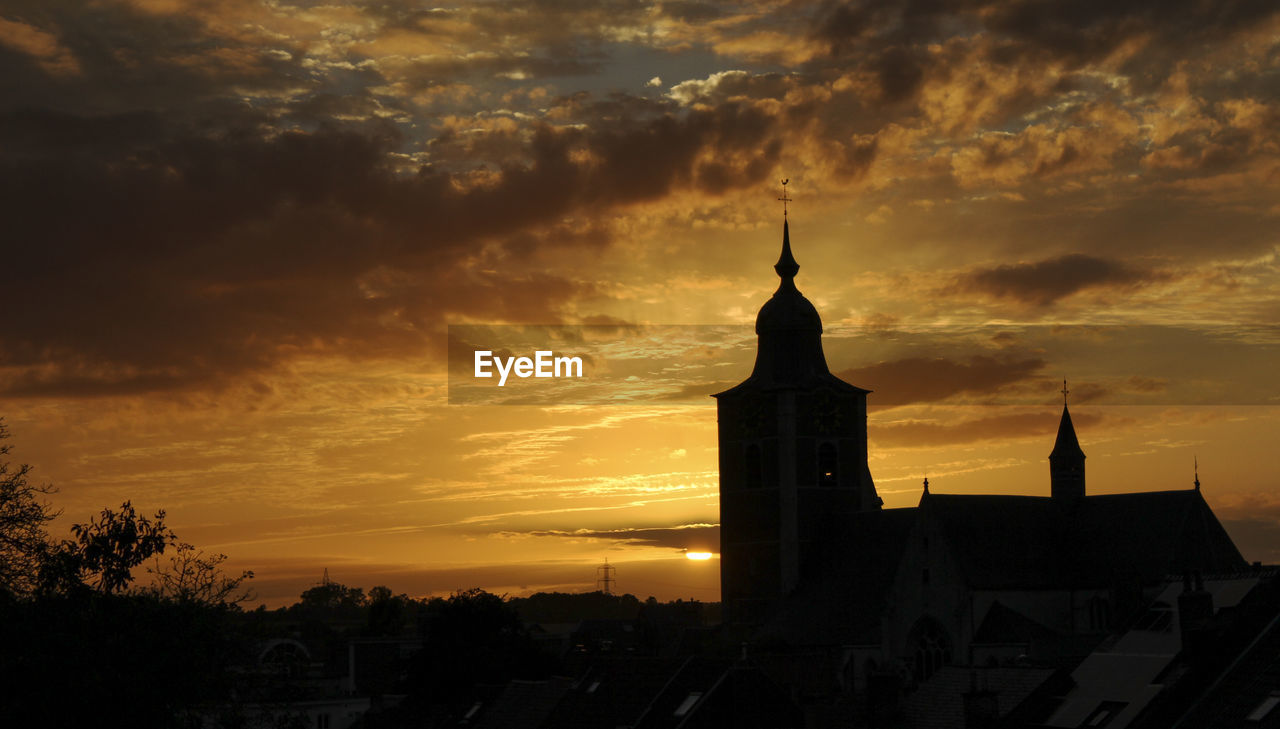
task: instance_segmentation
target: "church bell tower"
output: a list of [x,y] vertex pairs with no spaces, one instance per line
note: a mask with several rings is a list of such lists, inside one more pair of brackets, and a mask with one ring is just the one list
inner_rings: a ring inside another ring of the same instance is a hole
[[830,539],[850,528],[852,514],[881,507],[867,464],[866,397],[869,391],[854,386],[829,373],[821,343],[822,324],[816,308],[797,290],[794,280],[799,268],[791,249],[785,216],[781,255],[774,268],[780,279],[778,289],[760,310],[756,322],[758,349],[754,370],[747,380],[717,395],[719,440],[722,604],[728,621],[753,622],[765,618],[777,600],[795,590],[804,574],[815,567]]

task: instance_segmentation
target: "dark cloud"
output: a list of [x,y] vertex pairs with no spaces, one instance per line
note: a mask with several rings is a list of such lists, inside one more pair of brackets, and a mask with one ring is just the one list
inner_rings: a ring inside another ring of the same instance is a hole
[[220,93],[237,86],[243,93],[279,93],[296,86],[311,75],[299,64],[300,47],[288,38],[258,36],[248,30],[240,34],[215,33],[195,15],[145,12],[126,3],[16,0],[6,4],[5,17],[15,17],[55,39],[67,57],[75,59],[75,72],[50,73],[45,62],[29,54],[12,52],[0,44],[0,64],[7,72],[0,75],[0,109],[39,108],[114,114],[141,108],[200,116],[197,107],[220,102]]
[[711,20],[721,16],[725,13],[719,6],[713,3],[684,0],[662,2],[660,7],[663,15],[687,22],[701,22]]
[[[564,223],[691,189],[713,197],[760,183],[801,144],[814,142],[835,181],[849,185],[865,177],[879,158],[918,153],[879,139],[878,130],[920,120],[911,105],[930,82],[951,77],[974,46],[995,63],[1029,63],[1025,45],[1083,58],[1150,24],[1157,37],[1224,37],[1274,10],[1272,3],[1228,2],[1215,7],[1178,0],[1166,18],[1155,4],[984,2],[820,3],[810,17],[790,4],[774,13],[750,13],[731,5],[676,1],[660,6],[665,17],[691,20],[739,14],[744,22],[716,24],[715,41],[813,20],[810,38],[826,44],[830,54],[791,73],[730,72],[673,87],[671,99],[595,91],[539,101],[536,114],[501,111],[477,95],[482,112],[425,120],[414,92],[482,79],[507,90],[535,77],[595,72],[621,44],[615,31],[638,32],[652,22],[652,8],[641,1],[544,0],[427,11],[394,3],[355,8],[378,31],[339,42],[320,55],[308,43],[241,20],[265,10],[252,4],[227,8],[222,23],[202,4],[185,14],[145,12],[125,4],[19,1],[5,12],[44,45],[35,53],[0,41],[0,196],[10,316],[0,331],[0,391],[14,394],[146,391],[211,383],[311,352],[373,357],[442,349],[441,324],[451,318],[555,322],[595,288],[540,267],[539,253],[601,249],[613,238],[609,226]],[[1161,274],[1105,258],[1076,256],[970,271],[953,289],[1043,306],[1088,287],[1139,285]],[[1232,112],[1247,132],[1174,136],[1177,150],[1148,159],[1150,169],[1222,172],[1250,160],[1275,112],[1242,107]],[[1029,171],[1039,178],[1077,169],[1089,151],[1066,139]],[[1032,91],[1019,85],[985,119],[992,124],[1025,107]],[[472,52],[407,54],[445,38]],[[1029,13],[1043,4],[1045,23],[1036,27]]]
[[595,327],[610,328],[614,328],[620,332],[631,330],[637,327],[637,324],[614,316],[603,314],[594,314],[582,318],[582,325]]
[[697,383],[682,386],[675,390],[655,398],[662,401],[682,401],[703,402],[712,395],[728,389],[738,383],[731,381],[719,381],[707,383]]
[[633,545],[662,547],[693,551],[718,551],[720,540],[720,525],[696,524],[676,527],[645,527],[604,530],[581,529],[575,530],[537,530],[523,533],[532,536],[548,536],[581,539],[596,539],[613,540]]
[[901,3],[853,2],[824,2],[814,17],[811,35],[827,44],[833,57],[878,55],[883,59],[908,47],[920,48],[960,35],[986,33],[998,41],[991,58],[1004,64],[1030,61],[1033,57],[1056,58],[1079,64],[1106,56],[1130,39],[1143,38],[1167,50],[1182,50],[1195,41],[1214,41],[1251,27],[1280,11],[1269,0],[1232,0],[1215,4],[1191,0],[1118,2],[1063,0],[962,0],[955,2],[923,0]]
[[909,357],[846,370],[837,373],[842,379],[874,391],[871,401],[875,406],[894,406],[914,403],[942,401],[957,395],[988,395],[997,393],[1007,387],[1039,378],[1046,364],[1041,358],[1001,358],[979,355],[963,361],[941,358]]
[[[519,595],[539,591],[581,592],[595,588],[595,563],[556,562],[479,565],[451,568],[424,568],[416,565],[360,562],[331,558],[327,563],[331,579],[341,584],[368,589],[377,585],[388,585],[397,593],[405,593],[413,597],[442,596],[477,587],[499,594]],[[678,574],[684,560],[675,555],[657,559],[619,561],[611,558],[609,562],[618,564],[616,590],[620,594],[633,593],[640,597],[658,595],[663,599],[690,598],[691,592],[704,600],[715,600],[718,590],[717,571],[707,570],[700,573],[684,573],[673,585],[673,574]],[[258,596],[254,602],[262,602],[271,607],[282,607],[296,602],[303,591],[314,586],[322,573],[314,559],[283,558],[264,556],[236,561],[235,568],[252,568],[257,576],[250,585]]]
[[914,96],[923,81],[925,72],[925,62],[922,56],[908,48],[897,46],[886,49],[875,61],[873,65],[880,87],[883,100],[891,103]]
[[988,29],[1032,44],[1060,56],[1077,59],[1092,58],[1110,53],[1121,43],[1132,38],[1147,36],[1168,49],[1181,49],[1192,42],[1214,40],[1246,28],[1280,11],[1275,4],[1266,0],[1227,0],[1223,2],[1205,3],[1194,0],[1142,0],[1118,3],[1095,0],[1089,2],[1017,0],[987,4],[985,16]]
[[1031,263],[1004,264],[990,268],[981,268],[960,276],[954,285],[953,290],[966,293],[980,293],[998,298],[1011,299],[1027,305],[1045,306],[1085,289],[1103,287],[1126,288],[1169,278],[1168,274],[1154,269],[1138,267],[1111,259],[1079,254],[1070,254],[1059,257]]
[[[513,589],[520,591],[581,591],[593,585],[594,569],[580,565],[541,564],[469,565],[465,567],[431,569],[401,564],[346,563],[330,561],[330,573],[334,582],[367,590],[376,585],[388,585],[397,593],[406,593],[413,597],[442,596],[478,587],[501,594]],[[302,592],[314,586],[318,578],[315,560],[279,559],[264,557],[249,561],[257,576],[250,585],[257,596],[255,600],[273,607],[286,606],[297,602]]]
[[[874,447],[902,448],[943,446],[1031,437],[1044,438],[1048,449],[1060,422],[1060,411],[1046,411],[1034,413],[1007,413],[949,423],[944,422],[912,420],[875,425],[870,429],[869,438]],[[1072,420],[1078,432],[1094,427],[1101,422],[1102,417],[1086,412],[1072,412]]]
[[714,194],[756,183],[768,173],[779,152],[770,117],[749,107],[731,106],[578,129],[536,125],[522,160],[497,167],[489,184],[458,187],[453,175],[424,168],[416,175],[400,174],[390,160],[403,139],[389,123],[356,131],[338,128],[270,133],[253,128],[254,112],[212,134],[155,114],[88,116],[46,111],[2,114],[0,130],[27,143],[0,156],[0,210],[7,223],[6,265],[16,274],[9,285],[10,319],[0,336],[0,365],[12,368],[3,389],[13,395],[76,391],[130,392],[153,387],[199,384],[266,367],[297,353],[335,351],[366,356],[421,351],[446,318],[458,314],[494,320],[556,322],[564,303],[591,291],[590,285],[508,265],[465,270],[478,241],[499,238],[506,256],[520,259],[535,247],[598,247],[608,240],[604,230],[541,237],[539,226],[557,226],[564,214],[661,198],[677,187],[697,187]]

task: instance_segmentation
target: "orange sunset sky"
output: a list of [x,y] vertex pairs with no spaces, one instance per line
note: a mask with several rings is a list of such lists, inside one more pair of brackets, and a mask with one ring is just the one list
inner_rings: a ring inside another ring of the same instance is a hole
[[[58,488],[53,535],[129,498],[143,510],[165,509],[178,536],[253,571],[262,603],[284,605],[321,578],[423,596],[478,586],[500,593],[592,589],[598,562],[617,564],[618,589],[643,597],[718,599],[718,562],[684,560],[682,549],[716,551],[718,514],[714,392],[750,374],[754,315],[773,290],[782,223],[778,181],[788,177],[798,285],[823,315],[831,370],[870,390],[870,468],[887,507],[915,505],[926,474],[935,492],[1048,494],[1048,463],[1066,377],[1092,493],[1191,488],[1196,457],[1205,495],[1248,559],[1280,562],[1279,371],[1280,263],[1280,6],[1270,0],[783,2],[528,0],[444,4],[211,0],[8,0],[0,5],[0,412],[12,432],[13,457]],[[449,396],[450,326],[594,324],[575,344],[593,352],[583,390],[524,405]]]

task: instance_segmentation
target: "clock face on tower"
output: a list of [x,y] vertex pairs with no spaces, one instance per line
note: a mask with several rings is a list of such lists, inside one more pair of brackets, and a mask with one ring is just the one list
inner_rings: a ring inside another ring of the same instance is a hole
[[843,424],[843,415],[840,401],[834,392],[828,389],[823,389],[815,392],[813,414],[814,424],[817,431],[822,434],[832,434],[838,432]]

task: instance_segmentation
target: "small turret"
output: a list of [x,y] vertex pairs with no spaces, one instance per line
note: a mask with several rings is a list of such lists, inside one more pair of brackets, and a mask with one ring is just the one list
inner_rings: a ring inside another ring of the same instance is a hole
[[1049,456],[1051,477],[1051,495],[1055,500],[1070,501],[1085,496],[1085,455],[1078,441],[1066,402],[1067,388],[1064,379],[1064,405],[1054,448]]

